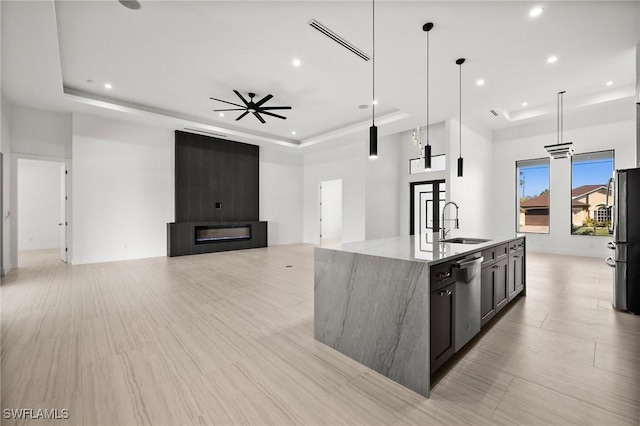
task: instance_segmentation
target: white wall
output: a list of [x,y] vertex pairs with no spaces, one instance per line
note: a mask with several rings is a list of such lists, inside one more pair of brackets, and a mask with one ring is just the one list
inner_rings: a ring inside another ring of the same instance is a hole
[[322,203],[321,210],[321,216],[322,220],[321,225],[322,230],[321,233],[323,241],[336,240],[342,240],[342,214],[343,210],[342,205],[343,201],[342,192],[342,180],[337,180],[323,181],[321,184],[321,199]]
[[378,159],[366,160],[366,219],[365,236],[367,240],[392,237],[400,235],[400,224],[399,220],[400,210],[400,182],[401,170],[407,173],[408,160],[401,159],[401,145],[404,141],[399,134],[378,138]]
[[18,196],[18,250],[48,249],[61,248],[59,221],[61,223],[61,168],[64,163],[22,159],[18,161],[18,178],[17,182]]
[[[543,122],[494,132],[494,145],[493,158],[494,164],[493,183],[495,188],[493,213],[494,227],[496,231],[515,232],[516,191],[515,162],[519,160],[547,157],[544,145],[555,143],[557,137],[555,119]],[[619,169],[635,167],[635,107],[629,99],[623,103],[609,106],[605,111],[588,112],[565,116],[564,140],[573,142],[577,153],[615,149],[615,167]],[[550,234],[527,234],[527,246],[530,250],[564,254],[605,257],[610,254],[605,247],[608,237],[585,236],[570,235],[571,216],[570,211],[571,177],[571,163],[569,159],[552,160],[550,164]]]
[[81,264],[166,255],[166,225],[174,220],[174,131],[81,114],[74,114],[73,125],[73,171],[72,176],[74,196],[72,204],[74,221],[73,244],[74,249],[73,264]]
[[268,147],[260,147],[260,220],[268,221],[268,245],[302,243],[303,222],[302,215],[303,193],[303,161],[302,156],[289,153],[281,149]]
[[319,193],[320,182],[329,180],[342,179],[343,185],[343,242],[361,241],[365,239],[366,161],[376,161],[368,159],[368,144],[365,139],[330,149],[305,155],[303,160],[304,168],[304,196],[303,203],[304,225],[303,241],[306,243],[319,244],[319,218],[320,214]]
[[[496,208],[492,204],[493,148],[491,131],[479,123],[465,122],[461,126],[462,138],[463,177],[457,178],[457,164],[460,153],[460,131],[459,120],[450,120],[448,128],[451,142],[448,161],[447,200],[455,202],[459,208],[459,234],[472,237],[490,237],[493,233],[491,213]],[[452,217],[456,208],[448,207],[447,217]],[[447,223],[446,227],[451,228],[451,223]]]
[[11,113],[11,136],[12,140],[11,147],[14,153],[60,158],[71,158],[72,132],[72,125],[71,114],[65,113],[56,113],[12,104]]

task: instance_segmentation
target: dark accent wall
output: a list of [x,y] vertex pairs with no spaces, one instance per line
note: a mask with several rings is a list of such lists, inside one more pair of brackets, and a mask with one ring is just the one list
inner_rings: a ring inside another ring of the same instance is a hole
[[175,131],[175,223],[190,222],[259,221],[259,147],[197,134]]

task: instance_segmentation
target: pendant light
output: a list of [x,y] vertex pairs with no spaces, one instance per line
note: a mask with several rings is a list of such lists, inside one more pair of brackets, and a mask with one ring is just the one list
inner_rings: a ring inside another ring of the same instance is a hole
[[461,111],[462,106],[461,77],[461,65],[465,62],[465,58],[460,58],[456,60],[456,64],[459,65],[459,148],[460,152],[457,164],[457,176],[462,178],[463,174],[463,159],[461,153],[461,143],[462,139],[461,126]]
[[424,150],[424,159],[425,169],[432,169],[431,160],[432,158],[430,141],[429,136],[429,68],[429,37],[430,31],[434,25],[434,24],[430,22],[423,25],[423,29],[426,33],[426,101],[426,142]]
[[369,130],[369,158],[374,159],[378,157],[377,148],[377,128],[375,125],[375,103],[376,105],[375,96],[375,0],[372,0],[372,39],[373,43],[372,62],[372,125]]
[[572,142],[563,143],[563,96],[566,91],[562,91],[557,94],[557,143],[552,145],[546,145],[545,148],[550,156],[555,159],[568,158],[572,156],[574,151],[573,144]]

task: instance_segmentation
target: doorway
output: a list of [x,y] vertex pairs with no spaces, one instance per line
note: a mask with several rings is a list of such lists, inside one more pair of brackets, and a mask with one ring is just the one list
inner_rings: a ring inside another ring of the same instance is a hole
[[434,180],[432,181],[410,182],[410,235],[415,235],[416,231],[421,235],[429,235],[440,231],[439,214],[441,208],[446,202],[446,191],[445,180]]
[[48,161],[29,159],[17,159],[17,207],[16,211],[17,221],[17,234],[18,268],[21,263],[21,257],[32,254],[37,250],[50,252],[64,262],[68,261],[67,237],[68,223],[67,219],[66,172],[65,162]]
[[321,182],[320,187],[320,245],[342,243],[342,226],[343,222],[342,213],[342,179]]

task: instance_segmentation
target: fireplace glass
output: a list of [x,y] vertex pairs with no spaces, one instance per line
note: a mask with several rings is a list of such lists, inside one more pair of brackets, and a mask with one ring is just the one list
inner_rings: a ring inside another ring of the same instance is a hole
[[238,226],[195,226],[195,240],[196,244],[211,243],[221,241],[246,240],[251,239],[251,225],[240,225]]

